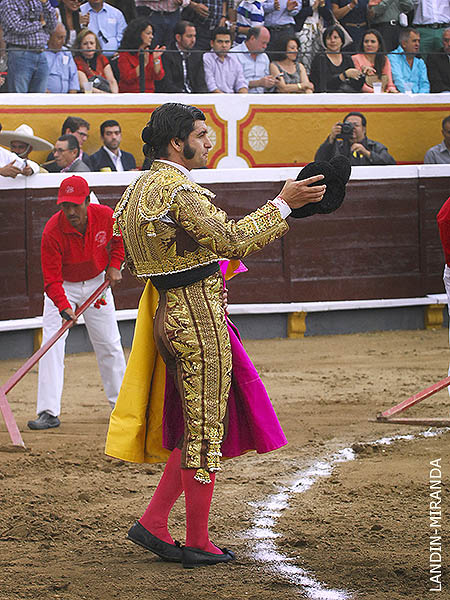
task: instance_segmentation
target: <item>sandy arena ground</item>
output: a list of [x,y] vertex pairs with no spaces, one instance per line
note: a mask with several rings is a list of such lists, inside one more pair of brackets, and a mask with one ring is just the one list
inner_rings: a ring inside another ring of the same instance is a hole
[[[0,418],[0,600],[170,600],[293,600],[297,598],[375,600],[446,600],[450,599],[449,560],[450,469],[449,430],[431,438],[418,435],[426,428],[376,424],[367,419],[446,376],[449,358],[447,330],[399,332],[247,342],[246,347],[262,375],[290,443],[281,451],[261,456],[251,454],[228,462],[218,478],[210,521],[211,539],[236,551],[238,559],[235,564],[184,571],[180,565],[165,563],[125,539],[127,529],[142,513],[160,477],[162,465],[131,465],[104,456],[103,449],[109,413],[93,354],[68,356],[61,428],[35,433],[26,428],[27,420],[34,417],[37,369],[33,370],[8,396],[28,449],[26,453],[11,452],[5,427]],[[441,592],[431,592],[430,569],[430,461],[439,459],[442,469],[442,544],[444,567]],[[319,459],[328,460],[333,453],[353,446],[356,458],[336,465],[330,476],[320,477],[306,492],[292,492],[293,482]],[[404,416],[450,416],[450,400],[446,390],[410,410]],[[172,535],[183,541],[183,500],[178,501],[172,514]],[[5,382],[23,360],[0,361],[0,382]],[[416,437],[382,446],[369,444],[383,437],[412,433]],[[322,586],[314,588],[299,584],[300,568]],[[267,505],[269,495],[284,499],[285,507]]]

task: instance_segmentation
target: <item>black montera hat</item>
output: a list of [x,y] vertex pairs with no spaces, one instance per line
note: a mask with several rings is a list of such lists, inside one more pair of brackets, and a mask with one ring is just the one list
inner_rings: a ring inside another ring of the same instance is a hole
[[349,161],[344,155],[338,155],[329,162],[321,162],[317,161],[308,164],[300,171],[296,179],[298,181],[317,175],[322,174],[326,177],[312,185],[321,185],[325,184],[327,188],[323,198],[320,202],[307,204],[300,208],[295,209],[291,212],[290,216],[294,218],[302,218],[317,214],[331,213],[341,206],[345,196],[345,187],[350,177],[351,171],[351,166]]

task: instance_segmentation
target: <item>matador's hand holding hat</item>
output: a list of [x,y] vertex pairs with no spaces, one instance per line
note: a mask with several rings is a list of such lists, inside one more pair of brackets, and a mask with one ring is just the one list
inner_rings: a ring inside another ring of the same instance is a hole
[[325,175],[324,179],[312,185],[321,185],[326,184],[326,191],[323,198],[320,202],[306,204],[303,207],[292,210],[290,216],[294,218],[302,218],[310,216],[317,213],[331,213],[341,206],[345,196],[345,188],[351,173],[351,168],[349,160],[344,155],[338,155],[329,162],[316,161],[308,164],[300,171],[296,179],[297,181],[321,174]]

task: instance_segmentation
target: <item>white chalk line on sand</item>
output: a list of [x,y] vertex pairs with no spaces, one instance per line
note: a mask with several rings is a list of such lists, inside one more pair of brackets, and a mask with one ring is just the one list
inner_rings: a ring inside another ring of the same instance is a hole
[[[245,538],[254,540],[253,557],[299,588],[302,593],[312,600],[351,600],[352,594],[346,590],[334,589],[328,589],[324,584],[317,580],[306,570],[292,563],[293,559],[282,554],[278,549],[275,540],[281,535],[275,531],[277,520],[285,509],[289,507],[290,496],[297,493],[303,493],[310,489],[320,478],[329,477],[337,464],[354,460],[356,455],[353,449],[348,446],[342,449],[315,461],[311,465],[296,472],[290,483],[280,487],[278,493],[270,494],[264,501],[248,503],[255,509],[251,528],[244,532]],[[401,440],[410,440],[421,437],[434,437],[450,430],[448,427],[434,430],[428,430],[413,434],[397,435],[389,437],[384,437],[371,442],[365,442],[364,445],[379,446],[388,445]]]

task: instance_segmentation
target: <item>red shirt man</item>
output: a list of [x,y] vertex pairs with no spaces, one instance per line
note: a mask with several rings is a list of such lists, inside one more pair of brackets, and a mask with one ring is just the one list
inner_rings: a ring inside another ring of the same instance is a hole
[[[44,229],[41,245],[41,258],[44,280],[44,290],[60,311],[71,308],[61,282],[66,281],[77,282],[92,279],[108,268],[107,277],[113,282],[121,279],[120,268],[124,258],[124,250],[121,238],[112,236],[113,212],[108,206],[97,204],[90,205],[89,200],[85,208],[77,209],[78,205],[70,202],[63,203],[69,205],[51,217]],[[83,234],[73,224],[77,218],[71,215],[76,211],[86,213],[86,227]],[[83,178],[74,176],[68,179],[78,180]]]
[[[105,205],[89,205],[89,186],[84,178],[72,175],[60,184],[57,203],[62,209],[50,218],[44,229],[41,247],[41,258],[44,282],[43,345],[61,326],[61,317],[76,320],[75,311],[101,284],[105,278],[111,282],[104,295],[101,307],[91,306],[83,313],[89,336],[95,351],[106,395],[111,406],[115,405],[125,369],[125,361],[115,314],[114,300],[110,289],[120,282],[122,278],[120,268],[124,258],[124,250],[121,238],[112,235],[113,211]],[[29,428],[36,430],[58,427],[63,383],[65,343],[67,333],[41,357],[39,365],[37,411],[38,419],[28,422]]]

